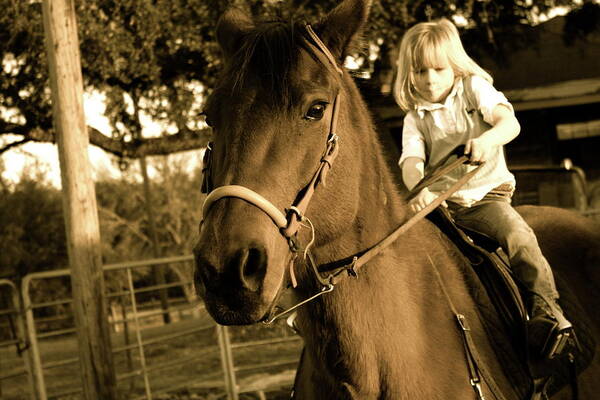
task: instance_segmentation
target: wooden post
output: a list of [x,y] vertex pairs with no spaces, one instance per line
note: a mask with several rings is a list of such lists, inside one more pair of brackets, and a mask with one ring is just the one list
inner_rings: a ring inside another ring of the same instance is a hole
[[116,400],[116,377],[111,349],[104,286],[98,216],[94,184],[92,179],[88,152],[89,140],[83,109],[83,89],[74,0],[43,0],[44,26],[52,92],[53,116],[60,161],[64,211],[67,235],[67,246],[72,279],[73,302],[79,347],[79,355],[84,396],[86,400],[106,399]]

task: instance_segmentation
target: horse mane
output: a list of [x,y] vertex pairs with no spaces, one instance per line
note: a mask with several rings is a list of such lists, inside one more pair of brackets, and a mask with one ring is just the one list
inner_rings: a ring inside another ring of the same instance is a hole
[[246,84],[250,76],[257,80],[260,85],[271,93],[270,99],[275,102],[287,105],[291,104],[290,75],[298,61],[298,48],[304,40],[303,31],[303,24],[299,21],[270,20],[259,23],[249,32],[244,35],[240,47],[231,59],[223,77],[223,81],[233,82],[233,91],[241,90]]
[[338,75],[331,65],[316,55],[319,51],[308,40],[306,34],[306,21],[292,18],[288,20],[280,18],[260,21],[249,32],[245,33],[238,49],[233,57],[228,60],[228,65],[224,72],[221,82],[233,82],[232,91],[241,92],[248,82],[250,77],[264,89],[270,91],[270,96],[264,100],[289,108],[293,103],[293,94],[290,83],[290,78],[298,63],[300,48],[304,48],[318,62],[322,64],[324,69],[333,79],[337,79]]

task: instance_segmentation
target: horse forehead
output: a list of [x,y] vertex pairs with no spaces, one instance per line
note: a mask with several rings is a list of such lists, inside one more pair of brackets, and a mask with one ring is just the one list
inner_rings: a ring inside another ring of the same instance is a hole
[[237,149],[244,150],[254,149],[272,142],[266,139],[275,135],[290,125],[289,114],[283,107],[277,107],[264,98],[269,95],[261,87],[246,85],[242,91],[225,91],[216,94],[218,99],[211,105],[220,116],[220,124],[215,131],[215,139],[217,143],[222,142],[231,150]]
[[308,82],[312,83],[312,86],[317,85],[323,87],[327,87],[331,85],[333,81],[333,77],[326,63],[327,61],[315,48],[312,52],[301,47],[296,69],[294,75],[295,79],[302,87],[306,87],[305,83]]
[[322,59],[318,49],[299,45],[296,49],[298,55],[284,82],[288,94],[285,100],[276,101],[277,95],[266,78],[268,71],[249,68],[241,83],[232,78],[236,75],[226,74],[224,79],[212,95],[207,108],[215,114],[220,114],[227,129],[227,141],[234,139],[233,135],[239,140],[247,139],[256,135],[269,136],[269,131],[273,132],[292,129],[289,119],[302,112],[308,103],[314,100],[318,93],[323,97],[327,98],[335,84],[335,78],[325,63],[327,59]]

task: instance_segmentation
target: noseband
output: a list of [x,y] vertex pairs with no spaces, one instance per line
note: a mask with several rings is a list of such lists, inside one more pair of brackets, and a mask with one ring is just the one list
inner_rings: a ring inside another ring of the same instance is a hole
[[[279,209],[268,200],[258,193],[246,187],[238,185],[228,185],[222,186],[210,191],[204,202],[203,209],[203,219],[205,219],[214,203],[224,198],[238,198],[244,200],[258,208],[268,215],[286,238],[293,241],[298,231],[305,212],[318,184],[321,183],[325,184],[326,176],[334,161],[338,153],[338,136],[330,129],[325,151],[315,172],[312,178],[297,201],[287,209],[287,214],[283,214]],[[210,184],[203,183],[203,187],[210,188]],[[334,118],[337,118],[336,110],[334,109]],[[336,96],[334,107],[339,100]],[[205,153],[205,158],[210,156]],[[206,177],[209,171],[205,171]],[[210,151],[207,147],[207,152]]]

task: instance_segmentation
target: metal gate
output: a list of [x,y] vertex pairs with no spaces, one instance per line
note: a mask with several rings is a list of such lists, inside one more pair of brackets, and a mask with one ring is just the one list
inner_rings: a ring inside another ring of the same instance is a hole
[[[7,390],[3,388],[19,384],[19,380],[27,383],[19,385],[23,388],[19,394],[23,397],[32,397],[33,392],[31,391],[32,385],[31,361],[28,357],[30,353],[26,351],[25,327],[18,288],[13,282],[5,279],[0,279],[0,293],[3,301],[0,305],[0,330],[3,334],[0,340],[0,361],[0,365],[5,364],[4,371],[0,371],[0,398],[3,398],[3,393]],[[9,363],[9,358],[7,355],[13,351],[13,346],[16,357],[12,358],[13,362]]]
[[[158,302],[146,301],[157,290],[190,289],[192,281],[179,280],[160,285],[148,284],[135,279],[136,271],[156,266],[191,266],[192,255],[109,265],[104,267],[105,280],[119,283],[119,288],[106,293],[107,302],[111,305],[109,320],[119,393],[130,399],[152,399],[162,394],[179,390],[218,391],[231,400],[237,400],[241,392],[256,392],[265,399],[263,391],[271,388],[291,385],[301,346],[299,337],[291,333],[260,340],[241,340],[239,330],[263,328],[228,328],[215,324],[198,300],[186,298],[169,298],[168,310],[163,310]],[[77,398],[82,391],[79,379],[79,362],[75,327],[71,309],[72,300],[70,290],[63,290],[70,284],[70,270],[64,269],[29,274],[22,281],[20,293],[23,301],[20,305],[18,287],[10,281],[0,280],[0,284],[10,292],[11,306],[4,310],[0,309],[0,316],[11,315],[17,328],[15,337],[0,343],[0,351],[15,345],[23,354],[20,368],[4,372],[4,362],[0,360],[0,384],[17,378],[23,381],[17,385],[11,384],[3,399],[21,399],[25,397],[37,400]],[[290,354],[288,358],[275,357],[266,361],[249,362],[247,355],[235,361],[236,355],[246,353],[259,354],[273,352],[273,346],[279,346]],[[167,325],[162,324],[163,313],[169,313],[173,322]],[[173,371],[181,371],[185,379],[172,379]],[[39,292],[56,294],[51,298],[40,298]],[[209,369],[198,371],[199,364],[210,365]],[[269,379],[264,380],[265,371],[270,372]],[[17,394],[16,387],[26,388]],[[259,370],[260,374],[250,375]]]

